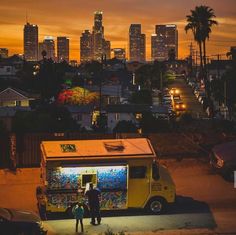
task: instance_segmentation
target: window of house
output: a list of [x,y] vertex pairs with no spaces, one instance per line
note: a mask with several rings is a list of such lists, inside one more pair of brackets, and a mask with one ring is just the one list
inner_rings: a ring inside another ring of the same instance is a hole
[[136,115],[136,119],[141,119],[142,118],[142,114],[141,113],[137,113]]
[[130,167],[129,170],[129,177],[132,179],[144,178],[146,177],[147,167],[145,166],[132,166],[134,167]]
[[121,114],[117,113],[115,115],[115,120],[118,121],[119,121],[120,117],[120,115]]
[[82,114],[78,114],[77,117],[77,121],[82,121]]

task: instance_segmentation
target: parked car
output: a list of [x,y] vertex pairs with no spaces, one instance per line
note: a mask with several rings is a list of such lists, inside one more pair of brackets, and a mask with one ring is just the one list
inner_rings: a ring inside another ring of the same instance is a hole
[[170,93],[171,95],[180,94],[180,90],[176,88],[172,88],[170,91]]
[[186,106],[181,100],[180,102],[176,102],[175,105],[175,110],[178,111],[185,111],[186,110]]
[[234,171],[236,171],[236,141],[232,141],[234,142],[229,142],[217,145],[213,147],[209,157],[210,157],[210,164],[214,170],[215,170],[220,173],[227,179],[231,181],[235,180],[234,179]]
[[173,99],[175,103],[176,102],[181,101],[181,99],[180,95],[173,95]]
[[43,223],[37,214],[34,213],[29,211],[5,208],[0,208],[0,234],[3,235],[43,235],[47,234],[47,232],[43,227]]

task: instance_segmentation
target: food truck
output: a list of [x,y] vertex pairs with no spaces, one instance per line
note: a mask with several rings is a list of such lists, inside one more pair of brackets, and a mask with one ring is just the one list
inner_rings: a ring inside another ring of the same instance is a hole
[[175,186],[171,177],[166,168],[158,163],[157,157],[149,140],[145,138],[134,138],[132,139],[114,139],[90,140],[42,141],[41,146],[42,159],[41,168],[41,174],[43,183],[46,189],[47,203],[46,208],[47,212],[69,212],[74,204],[83,199],[86,186],[91,182],[101,191],[101,210],[118,210],[132,208],[145,208],[154,213],[160,213],[164,211],[167,204],[175,202]]

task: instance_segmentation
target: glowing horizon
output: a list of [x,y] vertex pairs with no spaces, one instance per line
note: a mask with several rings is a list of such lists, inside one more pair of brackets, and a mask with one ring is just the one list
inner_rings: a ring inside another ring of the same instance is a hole
[[38,25],[39,29],[39,43],[43,40],[44,36],[49,35],[55,38],[59,36],[67,36],[70,40],[70,60],[75,59],[79,61],[80,46],[79,42],[82,32],[87,29],[91,31],[93,26],[94,12],[100,9],[103,13],[103,23],[105,31],[105,38],[111,42],[111,48],[125,48],[128,53],[128,32],[130,24],[134,23],[138,23],[142,24],[142,33],[146,34],[146,59],[150,61],[151,36],[154,32],[156,24],[176,24],[178,29],[179,37],[179,58],[185,58],[189,53],[189,45],[193,39],[190,31],[187,35],[184,30],[186,15],[190,14],[190,10],[195,8],[196,5],[207,5],[214,9],[219,26],[214,27],[210,36],[210,40],[207,44],[208,55],[218,54],[226,54],[229,50],[231,46],[236,46],[236,1],[232,0],[227,0],[221,3],[213,0],[196,0],[192,1],[186,0],[179,0],[177,4],[174,0],[164,2],[159,0],[130,0],[127,7],[127,0],[113,0],[111,5],[105,0],[98,1],[90,0],[89,4],[86,0],[52,0],[49,2],[45,0],[38,2],[30,0],[18,1],[20,0],[11,0],[11,4],[6,0],[0,0],[0,23],[1,27],[0,44],[0,48],[9,48],[9,55],[18,54],[23,54],[23,28],[26,21],[25,15],[27,10],[28,19],[29,23]]

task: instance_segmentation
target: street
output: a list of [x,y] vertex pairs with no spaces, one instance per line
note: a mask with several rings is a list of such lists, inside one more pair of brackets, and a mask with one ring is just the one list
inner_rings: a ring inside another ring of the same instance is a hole
[[203,109],[202,105],[198,102],[193,93],[192,89],[188,86],[184,80],[185,79],[178,78],[174,80],[174,81],[170,86],[169,84],[169,88],[177,88],[180,90],[180,94],[181,98],[182,99],[184,104],[186,104],[187,108],[187,112],[191,112],[194,118],[195,117],[205,117],[207,116]]

